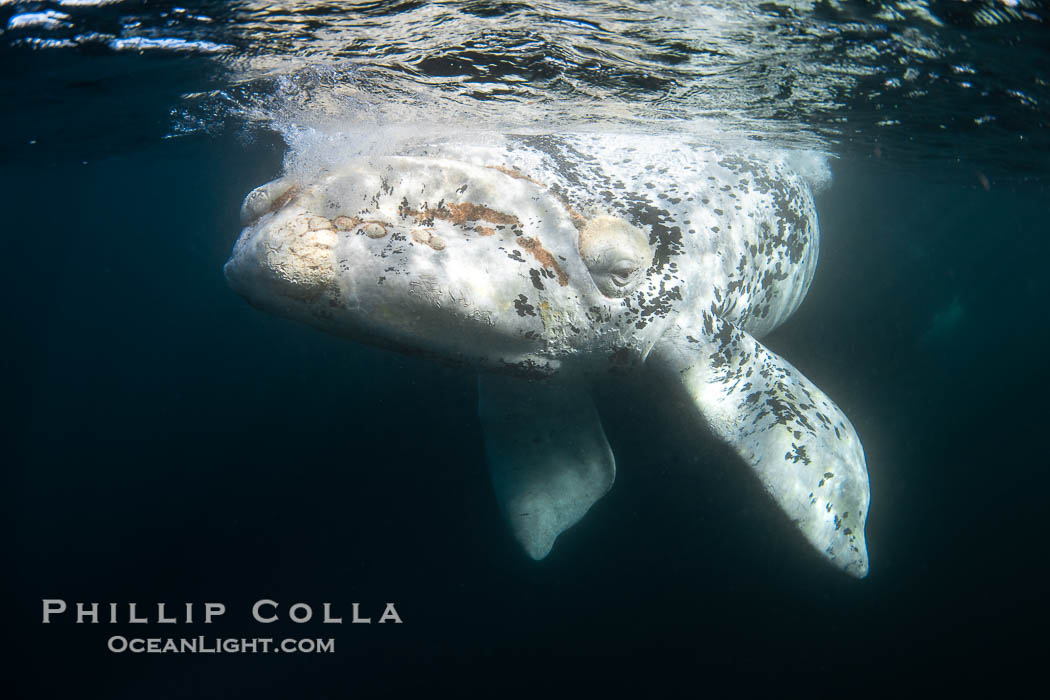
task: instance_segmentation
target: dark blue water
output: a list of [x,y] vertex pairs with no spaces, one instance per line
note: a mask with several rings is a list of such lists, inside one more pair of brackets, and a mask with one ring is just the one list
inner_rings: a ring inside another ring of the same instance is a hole
[[[931,103],[916,95],[893,103],[900,126],[838,131],[833,113],[863,125],[880,120],[862,83],[825,110],[785,101],[782,120],[807,120],[813,141],[834,152],[832,186],[817,198],[823,238],[817,279],[797,315],[764,341],[837,400],[863,439],[873,491],[867,532],[872,574],[860,582],[841,575],[810,551],[727,450],[689,433],[646,386],[626,385],[600,408],[618,464],[617,484],[541,563],[526,559],[505,530],[485,472],[473,374],[359,346],[256,312],[228,289],[220,270],[239,231],[238,208],[244,193],[280,172],[292,136],[275,100],[347,83],[313,68],[311,83],[254,75],[236,83],[225,60],[205,52],[121,52],[96,39],[53,51],[25,44],[10,26],[4,35],[2,192],[7,396],[6,611],[17,697],[360,697],[480,688],[490,696],[540,684],[556,691],[678,687],[705,695],[768,680],[786,694],[863,692],[877,682],[945,689],[979,676],[1002,684],[1040,670],[1045,648],[1046,394],[1050,239],[1046,130],[1046,9],[1021,3],[1026,16],[979,22],[973,4],[931,3],[931,11],[970,48],[971,76],[990,90],[980,106],[944,87],[935,104],[947,114],[973,110],[998,114],[996,131],[933,120]],[[213,626],[40,623],[43,598],[126,603],[224,602],[229,612]],[[113,655],[105,642],[112,636],[335,637],[331,655]],[[331,602],[348,623],[354,601],[375,618],[395,601],[402,625],[256,624],[249,609],[260,597],[290,604]],[[828,27],[885,23],[887,45],[865,34],[855,45],[892,53],[910,25],[926,38],[940,35],[916,19],[878,20],[866,4],[793,11],[797,21]],[[171,5],[141,2],[134,11],[183,37],[231,45],[241,58],[259,46],[217,19],[205,35],[188,34]],[[659,85],[630,85],[638,66],[622,54],[601,58],[610,99],[688,98]],[[493,77],[491,53],[473,59],[490,91],[500,82],[559,95],[556,78],[573,79],[580,64]],[[116,3],[70,19],[76,32],[127,32],[129,11]],[[354,82],[353,114],[377,109],[405,84]],[[733,116],[757,138],[776,139],[776,117],[744,99]],[[380,33],[424,4],[374,3],[356,8]],[[443,90],[465,66],[434,61],[410,78]],[[3,4],[0,21],[24,10],[88,11],[52,3]],[[556,9],[519,4],[521,26],[552,20]],[[474,18],[507,16],[513,7],[460,2]],[[672,45],[662,63],[685,72],[691,47]],[[588,23],[615,24],[610,4],[589,3]],[[771,5],[756,17],[771,22],[788,11]],[[1018,67],[1007,85],[997,75],[1005,60]],[[231,95],[225,112],[213,100],[216,89]],[[641,44],[658,40],[658,27],[642,30]],[[367,68],[368,50],[350,57]],[[657,109],[652,122],[676,118]],[[996,48],[1013,41],[1008,60]]]

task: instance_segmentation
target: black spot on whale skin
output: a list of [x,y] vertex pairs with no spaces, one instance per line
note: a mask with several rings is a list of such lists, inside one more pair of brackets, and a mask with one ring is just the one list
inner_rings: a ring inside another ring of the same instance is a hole
[[789,273],[782,270],[782,266],[780,262],[778,262],[773,270],[766,269],[761,280],[761,285],[763,289],[768,289],[773,286],[773,283],[777,281],[783,281],[789,277]]
[[786,425],[793,420],[796,414],[792,406],[774,395],[765,400],[766,405],[774,415],[776,424]]
[[800,461],[807,466],[812,462],[806,451],[805,445],[797,445],[796,443],[792,443],[792,447],[793,451],[786,454],[785,459],[797,463]]
[[703,325],[705,333],[710,336],[713,332],[713,315],[709,313],[705,312],[703,315]]
[[578,163],[594,162],[594,158],[579,151],[561,139],[547,135],[519,136],[516,141],[529,148],[541,152],[551,159],[560,175],[571,185],[575,187],[583,187],[587,179]]
[[[711,361],[714,368],[726,367],[730,364],[735,344],[734,332],[730,323],[723,322],[716,333],[712,338],[718,342],[718,346],[710,357]],[[723,381],[727,381],[730,377],[728,373],[724,376]]]
[[715,337],[720,345],[720,349],[726,349],[727,346],[734,341],[734,336],[732,326],[728,322],[724,322]]
[[514,301],[514,305],[518,315],[523,317],[528,316],[536,317],[535,307],[529,304],[527,298],[524,294],[520,294]]
[[[753,184],[756,190],[763,194],[767,193],[776,186],[774,182],[768,175],[767,165],[741,156],[726,155],[719,162],[720,166],[740,176],[740,184],[747,191],[749,186]],[[744,175],[750,175],[752,179],[748,179]]]
[[585,317],[594,323],[605,323],[611,321],[612,317],[610,313],[604,312],[602,308],[598,306],[593,306],[588,308],[585,313]]
[[555,374],[555,369],[547,363],[539,363],[531,359],[527,359],[517,362],[508,362],[500,359],[501,373],[524,379],[547,379]]
[[777,221],[776,233],[769,230],[768,224],[764,223],[761,229],[764,237],[770,241],[770,256],[775,248],[778,253],[777,257],[786,257],[793,264],[798,263],[802,258],[813,236],[810,218],[805,214],[809,208],[805,205],[809,193],[800,182],[784,173],[775,183],[771,182],[768,191],[771,197]]
[[660,280],[660,291],[649,300],[642,294],[638,294],[639,316],[634,326],[640,330],[647,326],[652,317],[664,318],[673,310],[675,301],[679,301],[683,298],[680,287],[677,283],[672,286],[666,286],[665,280]]
[[654,205],[646,199],[641,197],[634,197],[626,201],[626,212],[634,225],[644,230],[648,228],[650,232],[650,245],[655,246],[652,269],[658,273],[670,262],[672,257],[684,253],[682,232],[680,227],[666,224],[674,219],[669,212]]
[[541,280],[541,276],[538,270],[532,267],[529,272],[532,283],[535,288],[541,291],[545,289],[545,288]]

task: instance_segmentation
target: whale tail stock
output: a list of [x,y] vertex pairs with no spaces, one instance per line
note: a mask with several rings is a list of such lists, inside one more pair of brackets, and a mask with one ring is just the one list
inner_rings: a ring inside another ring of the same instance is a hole
[[768,493],[795,524],[813,547],[838,568],[861,579],[869,572],[864,530],[869,500],[869,487],[862,444],[847,417],[822,391],[785,360],[763,346],[748,333],[707,312],[698,327],[672,326],[654,346],[645,362],[667,380],[685,390],[703,421],[750,466]]

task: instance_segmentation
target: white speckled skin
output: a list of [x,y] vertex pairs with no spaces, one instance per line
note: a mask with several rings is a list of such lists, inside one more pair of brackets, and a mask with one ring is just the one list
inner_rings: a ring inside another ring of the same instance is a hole
[[[815,270],[819,235],[808,185],[781,162],[721,154],[675,137],[603,134],[510,137],[482,146],[453,142],[408,148],[393,155],[357,159],[310,182],[277,180],[247,195],[242,211],[245,227],[225,268],[230,285],[257,307],[360,341],[470,365],[513,378],[482,381],[482,415],[495,489],[517,539],[537,559],[611,486],[614,465],[584,383],[604,374],[648,367],[692,396],[700,417],[737,450],[815,546],[843,569],[861,577],[868,570],[862,535],[868,488],[859,442],[849,426],[855,449],[841,448],[824,434],[810,441],[804,470],[784,468],[781,437],[800,432],[783,411],[762,411],[767,399],[788,404],[807,426],[833,420],[843,435],[849,423],[828,400],[819,419],[789,388],[817,389],[792,368],[761,387],[748,380],[759,355],[784,363],[754,340],[783,322],[803,300]],[[849,511],[812,494],[826,463],[849,462],[835,486],[848,490]],[[563,395],[536,401],[532,414],[515,407],[546,392],[525,379],[565,380]],[[551,406],[573,406],[564,420],[577,431],[551,428]],[[525,450],[518,431],[541,435]],[[728,373],[722,365],[730,354],[742,372]],[[855,536],[846,544],[835,538],[844,525]],[[823,516],[807,515],[831,504]]]

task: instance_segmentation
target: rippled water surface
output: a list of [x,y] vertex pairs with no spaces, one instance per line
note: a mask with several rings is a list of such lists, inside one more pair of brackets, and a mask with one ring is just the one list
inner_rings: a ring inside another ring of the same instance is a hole
[[[1031,0],[964,2],[604,2],[228,2],[181,3],[122,0],[8,1],[0,3],[3,59],[9,70],[1,88],[23,106],[4,135],[8,150],[60,141],[74,133],[80,147],[112,148],[145,139],[221,129],[245,122],[288,132],[292,125],[344,129],[392,122],[549,129],[580,125],[733,133],[741,137],[855,154],[941,162],[1001,179],[1043,178],[1050,151],[1050,31],[1047,5]],[[79,112],[60,128],[50,126],[59,110]],[[167,104],[171,114],[156,114],[158,100]],[[104,126],[115,122],[127,127],[116,133]]]

